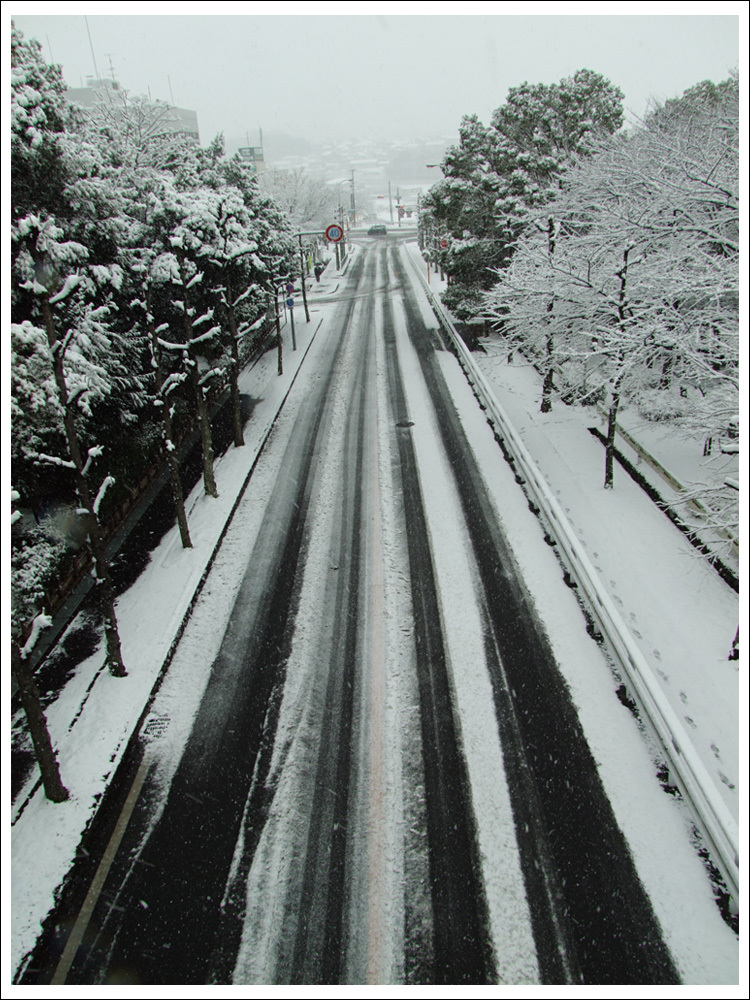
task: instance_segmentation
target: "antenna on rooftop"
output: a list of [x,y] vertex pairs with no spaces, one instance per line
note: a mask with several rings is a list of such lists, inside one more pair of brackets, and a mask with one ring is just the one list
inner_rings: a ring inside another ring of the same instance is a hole
[[95,78],[98,79],[99,78],[99,74],[94,53],[94,50],[87,18],[88,17],[84,16],[92,57],[95,73]]
[[169,75],[168,75],[167,80],[168,78],[168,81],[170,96],[171,103],[174,108],[175,104],[172,92],[171,81]]

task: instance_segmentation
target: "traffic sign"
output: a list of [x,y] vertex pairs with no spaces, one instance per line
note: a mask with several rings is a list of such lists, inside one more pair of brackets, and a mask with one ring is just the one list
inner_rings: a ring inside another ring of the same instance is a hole
[[333,224],[326,228],[326,236],[329,241],[336,243],[340,242],[344,234],[342,227],[337,224]]
[[289,309],[293,308],[294,304],[294,299],[290,297],[286,300],[286,304]]
[[448,240],[443,238],[440,242],[441,249],[442,248],[447,248],[448,246]]
[[291,281],[286,284],[286,290],[288,294],[291,294],[294,290],[294,285]]

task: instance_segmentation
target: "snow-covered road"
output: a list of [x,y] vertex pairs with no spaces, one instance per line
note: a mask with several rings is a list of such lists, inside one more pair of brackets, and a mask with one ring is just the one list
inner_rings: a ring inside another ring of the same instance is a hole
[[[147,772],[141,793],[68,983],[648,983],[732,981],[735,940],[714,907],[707,877],[691,845],[686,817],[658,785],[650,747],[615,693],[616,684],[505,461],[397,246],[385,240],[360,252],[339,305],[317,337],[260,458],[148,718],[141,741]],[[673,916],[687,905],[696,916],[690,930]]]

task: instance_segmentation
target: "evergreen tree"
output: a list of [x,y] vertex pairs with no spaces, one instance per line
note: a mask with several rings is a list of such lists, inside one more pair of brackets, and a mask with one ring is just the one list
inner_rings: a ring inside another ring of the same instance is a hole
[[448,248],[437,250],[437,264],[449,273],[450,283],[443,300],[463,320],[481,314],[483,295],[495,283],[495,270],[508,264],[527,209],[546,202],[572,157],[586,151],[598,135],[615,133],[622,123],[622,93],[599,74],[582,69],[573,76],[553,85],[523,85],[510,89],[507,101],[493,113],[490,125],[486,127],[474,116],[465,117],[459,130],[459,144],[448,150],[443,165],[444,179],[430,190],[422,205],[437,230],[448,233]]
[[118,377],[125,383],[125,372],[115,373],[107,320],[112,306],[110,290],[120,281],[118,268],[87,264],[87,251],[80,243],[65,240],[63,230],[49,217],[43,220],[31,215],[14,226],[14,240],[21,248],[15,260],[15,275],[22,287],[34,293],[41,327],[27,320],[22,324],[12,324],[11,333],[15,339],[33,342],[34,356],[46,358],[54,380],[56,395],[56,411],[61,424],[63,455],[38,453],[31,456],[38,462],[60,466],[71,471],[78,500],[78,513],[85,523],[105,625],[108,667],[114,676],[125,676],[114,604],[114,592],[105,555],[99,512],[106,491],[113,482],[112,477],[105,476],[96,492],[89,483],[93,467],[105,449],[95,440],[86,447],[82,442],[78,416],[80,412],[90,418],[96,401],[115,391]]
[[115,329],[116,295],[123,274],[115,260],[117,239],[114,230],[119,209],[114,190],[100,174],[97,151],[90,147],[80,149],[65,130],[60,71],[44,66],[37,42],[25,42],[14,30],[12,96],[13,139],[11,153],[14,177],[19,179],[13,190],[12,264],[13,269],[11,338],[16,362],[12,373],[15,402],[13,427],[14,473],[18,485],[29,465],[47,465],[68,476],[67,489],[75,493],[79,516],[87,530],[104,620],[110,671],[119,677],[124,675],[114,604],[114,594],[104,553],[99,512],[105,493],[113,481],[111,476],[100,477],[98,489],[90,483],[94,467],[107,448],[98,431],[99,408],[112,400],[115,420],[129,419],[138,405],[138,393],[122,362],[122,343]]

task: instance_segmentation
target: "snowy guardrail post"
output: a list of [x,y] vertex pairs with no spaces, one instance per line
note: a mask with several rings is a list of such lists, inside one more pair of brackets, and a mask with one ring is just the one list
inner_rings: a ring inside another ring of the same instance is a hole
[[640,707],[666,755],[669,766],[677,776],[684,797],[689,803],[713,860],[720,869],[734,905],[739,904],[739,834],[737,825],[719,794],[685,731],[653,676],[652,672],[600,581],[584,550],[544,479],[446,312],[429,288],[417,265],[408,257],[436,314],[453,344],[465,374],[496,433],[501,435],[508,450],[522,473],[561,556],[583,591],[590,611],[605,637],[616,664],[623,672],[639,701]]

